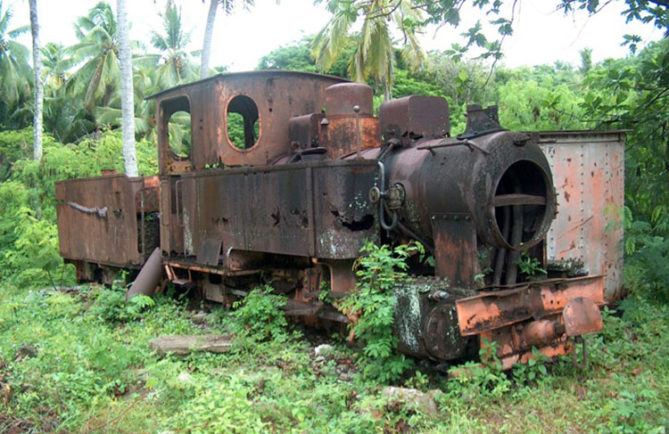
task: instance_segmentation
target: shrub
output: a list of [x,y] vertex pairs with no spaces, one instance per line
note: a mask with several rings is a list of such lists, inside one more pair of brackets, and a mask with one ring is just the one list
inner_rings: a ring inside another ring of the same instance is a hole
[[144,313],[155,305],[155,301],[150,297],[142,294],[136,295],[126,302],[125,297],[126,289],[115,284],[111,289],[102,288],[97,292],[95,300],[89,311],[93,316],[103,321],[116,322],[123,322],[136,320],[142,317]]
[[234,303],[233,306],[236,310],[232,313],[236,321],[236,331],[259,340],[274,339],[281,339],[286,337],[286,331],[287,323],[284,312],[280,309],[287,303],[285,297],[273,293],[273,289],[268,286],[261,288],[255,288],[242,300]]
[[351,294],[340,304],[339,309],[351,318],[356,318],[349,326],[354,337],[364,345],[362,354],[364,364],[363,373],[366,377],[378,379],[385,382],[395,380],[411,365],[411,361],[404,356],[396,353],[397,339],[393,332],[394,316],[397,300],[393,289],[405,279],[407,266],[405,260],[413,253],[424,253],[422,246],[418,244],[401,245],[392,249],[386,245],[378,246],[368,241],[361,250],[362,256],[357,260],[354,266],[358,280],[356,291]]
[[[32,161],[29,143],[32,139],[32,129],[18,131],[0,131],[0,279],[7,279],[19,287],[43,287],[49,285],[68,285],[74,282],[74,267],[64,265],[58,250],[58,245],[54,191],[55,181],[99,175],[102,169],[114,169],[123,172],[122,145],[120,133],[108,131],[102,133],[98,139],[87,138],[76,144],[64,144],[56,142],[52,137],[44,135],[44,155],[40,162]],[[140,172],[149,175],[157,172],[157,157],[154,143],[144,140],[136,144]]]
[[649,221],[634,219],[630,209],[626,207],[624,217],[626,262],[625,269],[625,283],[627,288],[634,292],[649,293],[651,297],[666,303],[669,299],[669,269],[666,265],[669,261],[669,209],[665,206],[657,206]]

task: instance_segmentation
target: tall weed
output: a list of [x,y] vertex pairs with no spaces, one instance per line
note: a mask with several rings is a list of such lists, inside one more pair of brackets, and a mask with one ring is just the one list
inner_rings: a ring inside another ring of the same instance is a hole
[[406,369],[412,365],[411,360],[396,352],[398,339],[393,332],[393,325],[395,321],[395,308],[397,301],[393,289],[406,278],[406,259],[413,254],[424,254],[423,248],[420,244],[400,245],[392,249],[386,245],[378,246],[368,241],[361,250],[361,255],[356,262],[355,270],[358,281],[357,288],[340,304],[339,309],[353,319],[349,327],[353,337],[364,345],[362,353],[363,373],[366,377],[386,382],[398,379]]

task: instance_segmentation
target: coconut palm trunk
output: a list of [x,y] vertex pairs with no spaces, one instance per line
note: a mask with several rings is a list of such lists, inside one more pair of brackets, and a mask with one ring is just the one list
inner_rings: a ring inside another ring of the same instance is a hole
[[42,157],[42,141],[43,119],[43,93],[42,70],[42,57],[39,36],[39,29],[37,5],[37,0],[29,0],[30,17],[32,36],[33,62],[34,80],[34,115],[33,119],[34,135],[34,146],[33,153],[34,160],[39,161]]
[[117,0],[117,15],[121,87],[122,134],[123,136],[123,154],[125,166],[125,172],[127,176],[138,176],[135,146],[134,119],[134,100],[133,89],[131,56],[128,29],[128,20],[125,0]]
[[219,3],[219,0],[210,0],[210,4],[206,24],[201,58],[200,75],[201,80],[209,76],[209,66],[211,54],[211,50],[214,24]]

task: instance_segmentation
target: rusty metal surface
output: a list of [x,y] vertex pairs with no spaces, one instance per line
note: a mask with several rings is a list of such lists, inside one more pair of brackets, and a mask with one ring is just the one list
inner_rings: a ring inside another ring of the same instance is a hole
[[321,144],[320,134],[321,128],[321,124],[325,116],[323,113],[314,113],[312,114],[298,116],[290,119],[288,125],[290,142],[292,150],[300,150],[319,147]]
[[[260,71],[262,72],[222,74],[209,79],[175,88],[156,95],[160,166],[160,174],[185,172],[200,169],[221,163],[228,166],[269,164],[281,156],[290,152],[290,141],[287,126],[290,118],[313,113],[320,113],[325,103],[325,90],[328,86],[346,81],[336,77],[313,74],[282,71]],[[257,107],[259,128],[259,136],[255,145],[246,149],[239,149],[232,144],[227,135],[227,119],[226,112],[232,100],[241,95],[251,98]],[[167,126],[168,117],[177,110],[190,111],[192,138],[191,158],[185,162],[175,159],[169,148]]]
[[465,132],[459,135],[457,139],[465,139],[477,137],[490,133],[500,131],[504,128],[499,125],[498,110],[497,106],[491,106],[484,108],[480,105],[477,104],[467,105],[467,122]]
[[362,149],[378,147],[378,130],[379,126],[378,119],[371,116],[353,115],[335,115],[326,117],[328,123],[324,131],[324,145],[330,158],[336,159]]
[[159,248],[157,246],[143,265],[138,275],[127,292],[126,293],[126,300],[128,300],[135,296],[140,294],[150,296],[154,293],[156,288],[160,283],[163,277],[163,271],[162,260]]
[[543,319],[528,322],[520,331],[516,331],[516,335],[518,338],[518,347],[526,349],[534,346],[537,347],[545,346],[561,336],[565,333],[565,325],[558,321]]
[[365,239],[376,240],[375,208],[366,201],[366,193],[374,182],[377,167],[370,160],[313,162],[265,167],[260,170],[250,168],[192,172],[180,178],[176,196],[181,196],[180,204],[172,215],[182,221],[183,251],[175,253],[195,257],[197,262],[209,266],[227,266],[233,251],[256,252],[328,259],[355,259]]
[[401,286],[394,288],[394,292],[397,299],[394,329],[395,333],[398,338],[398,347],[403,353],[418,357],[436,360],[453,360],[462,356],[470,343],[470,339],[461,335],[457,323],[457,315],[454,303],[456,299],[467,295],[471,295],[472,291],[453,288],[443,279],[432,277],[417,277],[410,279]]
[[361,116],[372,116],[373,112],[373,92],[371,87],[365,84],[353,83],[344,83],[332,85],[326,89],[325,98],[325,111],[327,116],[351,115],[357,111]]
[[449,215],[433,215],[432,219],[434,246],[435,272],[438,276],[445,277],[453,286],[470,288],[475,286],[474,278],[479,271],[477,256],[476,231],[469,215],[447,214]]
[[171,252],[183,252],[183,234],[181,221],[177,220],[178,216],[176,212],[176,183],[179,179],[179,176],[169,177],[161,176],[159,193],[160,199],[160,246],[163,253],[167,255]]
[[603,330],[603,320],[598,306],[590,299],[583,297],[577,297],[570,300],[565,307],[563,313],[564,324],[567,336],[579,336],[585,334],[597,332]]
[[[507,327],[486,332],[481,333],[481,347],[483,351],[486,347],[486,342],[495,342],[497,347],[496,357],[500,360],[502,369],[506,370],[512,368],[515,363],[524,363],[535,357],[532,347],[521,341],[519,334],[522,334],[523,330],[529,323],[522,324],[517,327]],[[567,354],[572,351],[572,345],[565,335],[563,335],[545,344],[534,347],[538,352],[549,358],[557,356]],[[547,318],[548,321],[554,322],[558,321],[558,316]]]
[[[549,165],[540,149],[527,135],[510,132],[499,132],[469,140],[469,144],[453,139],[419,140],[415,147],[401,149],[391,153],[386,157],[389,175],[389,184],[402,183],[406,191],[406,205],[399,213],[400,217],[416,233],[424,239],[432,239],[432,215],[460,214],[470,216],[475,225],[478,239],[482,242],[499,248],[515,250],[526,250],[541,242],[555,214],[555,198]],[[522,218],[515,218],[513,226],[519,230],[518,239],[513,240],[512,233],[504,234],[504,222],[509,219],[503,212],[503,208],[514,208]],[[458,143],[453,146],[425,147],[425,146]],[[511,197],[514,203],[507,203]]]
[[547,315],[561,312],[570,300],[579,297],[584,297],[599,305],[604,303],[602,275],[582,278],[546,280],[525,284],[517,288],[495,291],[484,291],[475,296],[461,299],[456,302],[460,330],[463,335],[474,335],[503,327],[532,318],[540,318]]
[[559,212],[546,237],[546,251],[548,260],[562,260],[577,259],[582,261],[590,274],[604,274],[605,298],[607,302],[615,301],[623,296],[623,252],[622,248],[623,230],[621,217],[624,204],[624,131],[603,132],[575,131],[571,132],[541,132],[541,144],[553,171],[556,188]]
[[322,142],[327,151],[329,158],[335,159],[361,149],[379,146],[378,135],[378,119],[373,116],[373,93],[371,87],[364,84],[354,83],[342,83],[327,87],[326,92],[325,117],[321,123],[321,134],[323,138]]
[[156,211],[157,186],[155,177],[147,178],[129,178],[124,175],[112,175],[100,177],[56,182],[55,194],[57,205],[60,254],[68,260],[78,260],[100,264],[135,267],[141,265],[154,246],[146,246],[151,250],[143,253],[138,222],[143,210],[138,206],[143,202],[145,206],[144,212],[148,213]]
[[449,105],[444,98],[418,95],[413,95],[384,102],[379,109],[379,117],[382,121],[380,128],[381,135],[387,140],[394,138],[407,141],[419,138],[438,138],[447,136],[450,132]]

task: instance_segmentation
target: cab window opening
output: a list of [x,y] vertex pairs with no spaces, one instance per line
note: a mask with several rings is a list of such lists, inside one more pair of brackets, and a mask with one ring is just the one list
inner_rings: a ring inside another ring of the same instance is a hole
[[226,112],[227,133],[230,144],[237,149],[244,150],[252,148],[256,144],[260,134],[259,127],[259,115],[257,106],[251,98],[245,95],[237,95],[229,102]]

